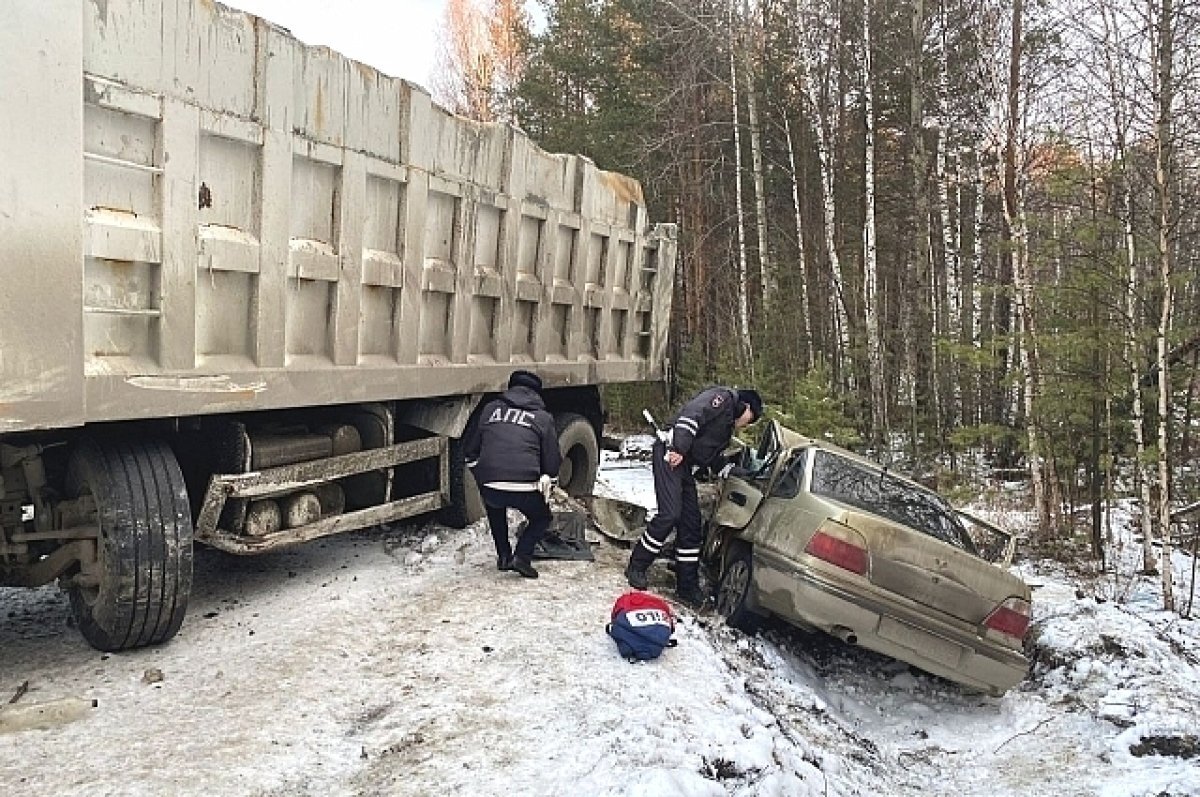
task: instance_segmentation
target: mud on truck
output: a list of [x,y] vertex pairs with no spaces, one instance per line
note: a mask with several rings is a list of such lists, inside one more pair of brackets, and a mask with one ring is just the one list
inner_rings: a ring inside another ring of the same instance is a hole
[[204,0],[12,0],[0,31],[0,539],[0,587],[60,583],[86,641],[102,650],[121,650],[170,640],[185,619],[195,543],[252,555],[331,534],[438,511],[447,524],[462,525],[480,513],[459,443],[485,398],[501,389],[513,368],[534,369],[543,377],[565,457],[560,482],[572,494],[588,493],[595,479],[603,416],[599,385],[662,379],[675,253],[674,227],[649,223],[639,184],[577,156],[547,154],[513,127],[461,119],[435,105],[423,89],[322,48],[307,46],[266,20]]

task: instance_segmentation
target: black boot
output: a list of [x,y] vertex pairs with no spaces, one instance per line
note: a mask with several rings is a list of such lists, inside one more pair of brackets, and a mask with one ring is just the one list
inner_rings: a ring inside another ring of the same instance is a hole
[[694,608],[700,608],[705,602],[707,597],[698,585],[682,585],[677,588],[676,593],[679,601]]
[[511,562],[513,558],[513,553],[510,542],[507,528],[499,530],[493,530],[492,533],[494,543],[497,554],[496,566],[498,571],[506,571],[511,569]]
[[701,589],[699,579],[698,567],[696,563],[691,562],[687,563],[678,563],[676,571],[677,577],[676,597],[682,602],[690,606],[698,608],[704,603],[707,596]]
[[629,585],[635,589],[644,590],[648,588],[648,570],[655,558],[654,554],[650,551],[639,541],[634,547],[624,573]]
[[530,560],[518,557],[514,557],[509,564],[509,569],[519,573],[523,578],[535,579],[539,577],[538,571],[533,568]]
[[644,590],[648,588],[648,575],[646,566],[641,566],[631,559],[625,570],[625,576],[629,585],[635,589]]

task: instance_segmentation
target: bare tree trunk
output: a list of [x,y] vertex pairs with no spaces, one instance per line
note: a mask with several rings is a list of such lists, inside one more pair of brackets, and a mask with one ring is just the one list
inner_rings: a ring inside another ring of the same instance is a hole
[[[777,291],[777,278],[770,259],[767,230],[767,216],[760,122],[758,108],[755,72],[761,36],[761,25],[755,20],[753,24],[753,41],[748,34],[743,40],[742,54],[743,58],[743,70],[746,82],[747,108],[751,148],[756,210],[756,221],[760,270],[762,308],[769,307]],[[749,0],[743,0],[743,29],[750,32],[752,23]],[[752,53],[751,40],[754,44]]]
[[[941,235],[942,263],[940,289],[934,296],[939,306],[935,316],[938,339],[953,340],[960,335],[962,306],[961,299],[960,228],[957,223],[961,216],[957,160],[949,140],[950,125],[947,119],[939,119],[935,170]],[[940,347],[934,346],[935,372],[943,405],[940,421],[944,426],[953,426],[961,416],[962,396],[959,361],[955,358],[939,355]],[[950,51],[945,2],[939,8],[940,50],[938,56],[937,94],[940,108],[944,109],[950,106],[948,79]]]
[[[981,423],[1005,426],[1015,426],[1017,413],[1016,390],[1008,376],[1014,371],[1015,353],[1012,301],[1008,288],[1013,284],[1011,244],[1007,228],[1002,226],[1000,242],[989,250],[988,260],[979,259],[979,283],[991,285],[991,290],[981,291],[980,334],[981,348],[986,345],[986,363],[978,367]],[[981,118],[988,114],[992,103],[998,105],[998,124],[996,129],[984,132],[976,141],[976,200],[986,197],[984,187],[991,182],[999,185],[1001,194],[1007,181],[1003,164],[997,164],[995,182],[984,179],[984,173],[994,148],[996,160],[1002,161],[1004,144],[1008,131],[1004,130],[1005,100],[1012,69],[1004,69],[1005,60],[999,53],[1003,26],[1001,5],[993,4],[993,9],[984,11],[971,38],[981,54],[978,69],[988,97],[975,101]],[[1001,466],[1012,467],[1016,460],[1015,446],[1009,440],[1000,440],[992,451]],[[982,231],[982,205],[977,204],[976,233]]]
[[[937,336],[942,339],[955,339],[961,330],[962,308],[960,251],[956,222],[960,214],[958,198],[956,167],[953,154],[948,151],[948,136],[944,123],[938,130],[936,166],[937,191],[943,256],[941,290],[936,297],[940,305],[937,315]],[[962,404],[961,383],[957,373],[960,367],[954,357],[938,357],[935,347],[935,371],[942,386],[941,391],[944,411],[942,417],[944,424],[953,424],[960,413]]]
[[912,305],[912,347],[914,367],[914,430],[913,450],[919,456],[930,447],[919,444],[922,438],[931,432],[940,439],[940,405],[939,382],[935,377],[935,348],[933,339],[935,295],[931,251],[931,221],[928,176],[928,154],[925,141],[924,93],[927,89],[923,64],[926,15],[924,0],[913,0],[910,13],[911,37],[908,134],[911,151],[911,183],[913,210],[910,257],[915,280],[915,299]]
[[[744,218],[744,207],[742,183],[742,160],[738,76],[736,61],[736,44],[730,48],[729,59],[733,135],[735,151],[735,174],[736,224],[738,248],[737,263],[737,297],[739,340],[739,352],[743,367],[747,369],[753,380],[753,346],[750,334],[750,323],[748,293],[748,266],[745,237]],[[733,8],[730,12],[732,24]]]
[[964,343],[970,344],[976,355],[969,366],[967,386],[972,398],[972,412],[963,420],[969,424],[983,423],[982,407],[984,403],[981,367],[977,363],[981,362],[983,297],[982,287],[983,273],[984,180],[985,174],[983,159],[977,147],[973,152],[974,176],[972,183],[973,216],[972,221],[971,284],[969,314],[969,322],[964,327]]
[[1170,238],[1173,217],[1170,184],[1173,166],[1173,104],[1174,96],[1173,61],[1174,12],[1172,0],[1157,0],[1156,85],[1158,99],[1155,126],[1155,147],[1156,153],[1155,186],[1157,205],[1156,217],[1161,303],[1156,339],[1158,378],[1158,516],[1162,547],[1162,583],[1164,610],[1173,611],[1175,607],[1171,558],[1170,508],[1171,478],[1169,465],[1170,383],[1170,364],[1167,353],[1173,313],[1172,250]]
[[887,408],[880,325],[878,311],[875,181],[875,135],[874,98],[872,84],[872,42],[870,26],[870,0],[863,0],[863,58],[862,81],[865,135],[864,148],[864,183],[865,205],[863,228],[863,297],[865,332],[867,346],[872,425],[872,437],[878,443],[885,442],[888,431]]
[[1011,13],[1011,40],[1007,97],[1007,126],[1004,159],[1004,216],[1011,244],[1016,295],[1016,325],[1020,339],[1020,360],[1023,377],[1023,407],[1025,418],[1029,466],[1038,518],[1037,533],[1042,540],[1046,539],[1051,528],[1049,498],[1045,481],[1045,464],[1035,405],[1038,388],[1038,366],[1033,301],[1033,276],[1029,261],[1028,228],[1026,219],[1024,194],[1019,177],[1021,169],[1019,148],[1021,69],[1023,54],[1023,0],[1014,0]]
[[793,204],[795,213],[795,221],[797,248],[797,281],[799,293],[799,305],[803,320],[804,337],[802,357],[803,365],[806,371],[812,363],[813,334],[811,320],[811,308],[809,302],[807,283],[808,278],[804,242],[802,213],[800,200],[799,175],[797,168],[794,143],[789,120],[785,113],[784,118],[785,133],[787,142],[789,162],[792,178],[791,183]]
[[801,82],[804,88],[813,122],[822,190],[822,206],[826,252],[830,267],[832,286],[832,300],[837,348],[834,359],[834,365],[837,372],[844,373],[848,370],[845,365],[849,360],[851,350],[848,299],[844,286],[841,263],[837,248],[836,223],[836,211],[833,167],[831,161],[831,138],[828,127],[827,110],[819,100],[804,35],[804,10],[802,0],[796,0],[796,15],[801,31],[798,59]]
[[1013,228],[1014,260],[1014,274],[1016,281],[1017,330],[1020,336],[1020,363],[1023,376],[1022,402],[1026,425],[1026,435],[1030,470],[1034,493],[1034,501],[1038,516],[1038,532],[1043,540],[1047,539],[1052,526],[1051,498],[1047,483],[1048,473],[1035,402],[1039,392],[1039,368],[1036,349],[1036,328],[1033,303],[1033,276],[1029,261],[1028,230],[1022,192],[1018,191]]
[[962,308],[959,239],[955,222],[958,215],[955,211],[958,203],[951,203],[951,182],[955,183],[955,193],[957,193],[956,167],[949,152],[946,131],[944,127],[939,130],[937,170],[940,208],[941,212],[943,247],[945,254],[945,279],[947,304],[946,308],[949,330],[960,329]]
[[1128,174],[1127,145],[1126,139],[1128,120],[1123,92],[1127,91],[1122,59],[1117,44],[1119,26],[1114,8],[1106,2],[1102,9],[1105,28],[1105,52],[1108,63],[1108,81],[1114,115],[1115,153],[1119,166],[1121,217],[1125,256],[1128,268],[1125,290],[1125,358],[1129,368],[1132,424],[1135,446],[1134,473],[1140,496],[1143,572],[1152,573],[1157,571],[1157,557],[1153,545],[1153,520],[1151,486],[1152,477],[1146,467],[1145,415],[1140,380],[1139,367],[1142,357],[1139,341],[1137,300],[1139,292],[1136,239],[1133,224],[1133,188]]

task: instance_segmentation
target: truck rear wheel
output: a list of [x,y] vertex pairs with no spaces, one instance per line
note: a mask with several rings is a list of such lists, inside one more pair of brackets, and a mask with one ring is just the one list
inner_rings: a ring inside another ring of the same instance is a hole
[[559,475],[559,485],[568,495],[581,496],[589,495],[593,492],[599,466],[599,446],[595,431],[586,418],[575,413],[560,413],[555,416],[555,423],[563,460]]
[[67,490],[72,497],[90,494],[96,504],[98,578],[93,586],[72,584],[68,589],[72,612],[84,637],[95,649],[116,651],[164,642],[175,636],[183,620],[192,582],[193,528],[184,481],[174,454],[162,441],[114,442],[84,439],[71,455],[67,476]]
[[485,516],[485,509],[474,476],[469,473],[464,455],[465,445],[465,437],[449,440],[450,504],[442,510],[438,516],[440,522],[453,528],[464,528]]

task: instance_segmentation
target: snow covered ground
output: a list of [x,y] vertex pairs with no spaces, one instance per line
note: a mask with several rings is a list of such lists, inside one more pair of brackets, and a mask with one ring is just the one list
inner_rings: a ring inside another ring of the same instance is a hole
[[[177,639],[159,648],[108,655],[91,650],[67,623],[67,601],[57,590],[0,590],[0,704],[7,713],[79,698],[87,707],[72,721],[7,732],[0,712],[0,795],[685,795],[1200,795],[1200,627],[1158,611],[1153,580],[1127,579],[1117,603],[1107,582],[1082,582],[1058,568],[1022,565],[1034,589],[1036,659],[1030,679],[1001,699],[982,697],[879,656],[773,625],[751,640],[709,616],[683,612],[677,631],[679,645],[654,662],[627,664],[602,630],[612,603],[622,591],[626,550],[601,542],[594,562],[543,562],[537,582],[497,572],[486,527],[463,530],[411,526],[344,535],[262,557],[244,559],[200,549],[189,615]],[[645,465],[607,461],[598,492],[653,503]],[[670,575],[659,566],[652,586],[669,595]]]

